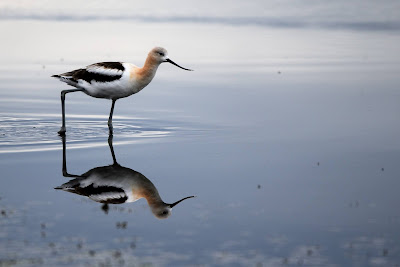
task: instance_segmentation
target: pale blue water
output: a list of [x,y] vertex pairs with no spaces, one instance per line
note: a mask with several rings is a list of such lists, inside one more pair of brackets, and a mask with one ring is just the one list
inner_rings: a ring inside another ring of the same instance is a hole
[[[398,88],[400,63],[394,41],[399,38],[396,32],[321,31],[259,28],[252,26],[229,26],[173,24],[133,24],[129,22],[56,22],[54,26],[46,22],[1,21],[3,30],[8,22],[18,30],[14,39],[23,39],[24,25],[37,29],[45,39],[61,43],[60,35],[51,30],[56,26],[65,29],[82,23],[80,37],[87,41],[108,34],[92,31],[95,36],[85,37],[85,31],[100,25],[124,25],[144,34],[142,47],[153,42],[143,33],[150,28],[168,30],[183,43],[191,27],[201,30],[192,36],[200,47],[179,49],[178,42],[166,39],[171,59],[195,72],[186,72],[169,65],[161,65],[154,81],[139,94],[117,101],[114,120],[114,149],[119,165],[141,173],[154,184],[165,202],[172,202],[190,195],[198,196],[175,206],[169,219],[161,220],[154,217],[144,199],[132,203],[111,205],[107,215],[100,204],[85,197],[53,189],[70,180],[62,174],[62,139],[57,135],[61,122],[59,92],[67,87],[49,76],[101,60],[119,59],[127,47],[93,55],[102,49],[97,46],[92,54],[76,44],[46,51],[47,41],[33,39],[27,50],[28,59],[22,64],[20,51],[2,51],[9,64],[1,66],[0,101],[0,265],[37,266],[296,266],[396,266],[400,264],[399,161],[400,152],[399,133],[400,94]],[[69,173],[78,175],[113,162],[108,145],[107,118],[111,102],[76,93],[67,95],[67,167]],[[272,42],[252,44],[258,49],[244,46],[233,32]],[[227,39],[239,41],[227,47],[224,40],[209,39],[221,31],[225,27]],[[140,65],[145,56],[141,49],[132,51],[132,61]],[[122,41],[122,35],[115,33],[113,42]],[[38,43],[43,45],[38,54],[32,53]],[[284,41],[298,38],[297,44]],[[215,50],[210,50],[210,41],[215,43]]]

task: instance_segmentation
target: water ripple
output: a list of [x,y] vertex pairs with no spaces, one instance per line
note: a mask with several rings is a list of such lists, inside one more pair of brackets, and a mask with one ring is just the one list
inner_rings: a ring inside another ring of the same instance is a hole
[[[59,114],[40,114],[18,113],[0,113],[0,153],[8,153],[38,151],[57,150],[61,149],[60,142],[60,138],[57,133],[60,127],[61,119]],[[154,142],[163,138],[171,136],[188,130],[188,128],[183,127],[182,123],[169,121],[161,121],[144,118],[115,116],[114,121],[114,135],[117,135],[119,140],[115,145],[134,143]],[[69,144],[69,148],[77,148],[101,146],[107,145],[103,140],[108,137],[107,117],[94,115],[68,115],[67,122],[67,133]]]

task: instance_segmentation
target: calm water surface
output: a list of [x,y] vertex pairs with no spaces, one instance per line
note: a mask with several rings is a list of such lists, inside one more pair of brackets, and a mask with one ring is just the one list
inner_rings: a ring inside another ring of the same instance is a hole
[[[169,65],[161,65],[154,81],[140,94],[116,102],[113,145],[116,160],[123,169],[109,173],[113,160],[108,141],[107,117],[111,102],[76,93],[67,95],[67,133],[65,147],[65,160],[69,178],[63,171],[63,141],[57,134],[61,121],[59,92],[67,87],[53,79],[49,75],[115,57],[107,54],[71,56],[49,50],[50,56],[38,56],[31,53],[27,62],[9,59],[9,65],[1,66],[0,103],[0,266],[104,266],[108,265],[149,266],[398,266],[400,262],[400,184],[399,101],[399,61],[389,55],[383,59],[375,48],[382,47],[378,39],[396,38],[387,33],[331,33],[338,38],[330,55],[323,57],[325,50],[314,50],[306,54],[307,40],[300,36],[313,36],[323,44],[327,34],[321,31],[298,30],[299,52],[295,55],[284,47],[274,55],[260,55],[258,51],[233,45],[226,58],[196,60],[196,55],[170,42],[170,57],[179,64],[196,70],[192,74]],[[132,203],[104,205],[85,196],[53,189],[90,171],[97,172],[96,177],[107,176],[114,184],[124,175],[134,183],[140,183],[135,174],[152,183],[165,203],[172,203],[187,196],[196,195],[176,205],[167,219],[158,219],[144,198]],[[233,32],[260,37],[266,30],[250,27],[227,28],[232,39]],[[31,23],[49,40],[47,33],[52,32],[47,22],[14,22],[22,35],[24,23]],[[291,35],[290,30],[272,31],[271,39],[277,47],[279,37]],[[190,26],[168,25],[172,31],[190,32]],[[134,51],[137,65],[144,61],[145,53]],[[360,53],[354,43],[369,40]],[[202,33],[209,40],[213,27],[207,33],[204,26]],[[70,22],[59,22],[59,28],[68,27]],[[156,24],[138,26],[144,30]],[[236,55],[244,61],[235,61],[231,55]]]

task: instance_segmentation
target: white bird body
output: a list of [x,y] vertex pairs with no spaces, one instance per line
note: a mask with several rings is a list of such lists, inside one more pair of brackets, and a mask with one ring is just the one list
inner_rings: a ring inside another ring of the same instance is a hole
[[[158,66],[153,66],[152,70],[148,71],[146,75],[142,75],[142,69],[130,63],[110,62],[102,62],[100,63],[96,63],[88,66],[84,69],[76,70],[72,75],[71,72],[58,75],[57,78],[62,81],[77,88],[83,89],[83,92],[90,96],[97,98],[116,99],[127,97],[138,92],[148,85],[155,76]],[[107,68],[106,66],[115,65],[119,63],[124,70]],[[88,78],[83,77],[82,70],[84,70],[87,74]],[[109,81],[100,80],[103,77],[108,77]],[[98,79],[94,79],[88,80],[93,77]]]
[[186,70],[190,70],[180,66],[168,58],[166,49],[160,47],[156,47],[150,51],[143,67],[141,68],[130,63],[118,62],[103,62],[92,64],[84,68],[75,70],[61,74],[51,76],[59,79],[59,80],[77,88],[78,89],[66,90],[61,92],[63,124],[59,132],[60,136],[65,134],[65,94],[70,92],[81,91],[90,96],[98,98],[112,99],[112,104],[108,124],[112,133],[112,118],[115,102],[118,99],[126,97],[139,92],[151,82],[155,75],[160,64],[164,62],[168,62]]
[[[140,86],[144,82],[139,82],[134,74],[134,70],[139,68],[129,63],[121,63],[125,70],[124,71],[118,70],[114,72],[110,72],[122,76],[118,79],[113,81],[107,82],[102,82],[96,81],[88,82],[84,80],[78,80],[78,86],[83,89],[85,93],[93,97],[99,98],[116,99],[123,98],[129,96],[138,92],[144,88],[144,86]],[[95,71],[107,73],[107,69],[99,68],[93,68]],[[90,66],[85,69],[90,70]],[[151,81],[150,79],[146,85]]]

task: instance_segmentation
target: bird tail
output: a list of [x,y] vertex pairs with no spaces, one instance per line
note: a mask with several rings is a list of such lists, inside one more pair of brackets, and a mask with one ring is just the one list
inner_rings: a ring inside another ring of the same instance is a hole
[[71,77],[65,76],[63,76],[68,73],[65,73],[65,74],[58,75],[54,75],[50,76],[58,79],[59,79],[59,80],[68,84],[75,87],[79,84],[78,83],[75,79]]
[[70,181],[59,186],[54,188],[54,189],[68,191],[74,191],[77,186],[78,188],[80,184],[80,180],[78,179],[74,179]]

